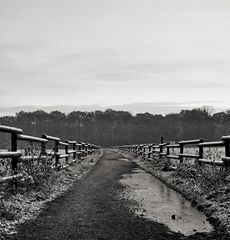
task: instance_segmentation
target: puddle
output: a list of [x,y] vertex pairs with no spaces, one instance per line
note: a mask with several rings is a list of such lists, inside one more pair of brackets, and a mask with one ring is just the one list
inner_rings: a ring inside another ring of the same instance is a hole
[[197,232],[209,232],[213,230],[212,225],[206,220],[206,216],[195,208],[191,206],[191,203],[183,198],[180,194],[173,190],[169,188],[164,184],[160,181],[151,175],[142,170],[135,169],[132,174],[124,175],[120,181],[126,188],[125,192],[122,193],[120,197],[133,200],[139,205],[133,209],[136,214],[142,217],[144,217],[166,225],[174,232],[179,232],[187,236],[194,234]]

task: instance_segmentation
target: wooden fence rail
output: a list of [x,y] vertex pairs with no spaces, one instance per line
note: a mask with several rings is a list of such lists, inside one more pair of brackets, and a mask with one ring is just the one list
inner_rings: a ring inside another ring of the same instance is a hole
[[[82,159],[88,155],[90,155],[97,151],[101,147],[96,145],[87,143],[66,140],[65,142],[62,142],[60,138],[43,134],[39,137],[30,136],[22,134],[24,130],[17,128],[0,125],[0,132],[11,134],[11,146],[10,151],[5,151],[7,152],[0,151],[0,158],[4,159],[9,158],[11,159],[11,168],[13,175],[5,177],[0,178],[0,183],[6,182],[6,181],[14,179],[22,178],[24,176],[18,172],[18,167],[19,163],[22,163],[28,161],[34,161],[40,159],[45,159],[49,156],[53,156],[55,158],[55,162],[53,168],[58,169],[62,169],[67,167],[71,164],[75,162],[79,159]],[[18,149],[18,141],[24,141],[32,143],[41,143],[41,153],[36,156],[32,155],[22,156],[22,153]],[[46,144],[49,142],[53,142],[54,145],[53,149],[53,153],[48,153],[47,151]],[[65,150],[64,154],[60,153],[59,146],[63,146]],[[65,158],[65,165],[61,164],[60,160]],[[71,156],[72,160],[70,161]]]
[[[228,136],[223,136],[220,141],[210,142],[205,142],[204,139],[196,139],[192,140],[180,141],[176,143],[171,144],[166,142],[164,144],[162,136],[160,144],[151,144],[131,145],[119,146],[120,149],[127,150],[133,153],[137,156],[141,156],[146,157],[151,160],[155,157],[161,158],[165,157],[169,160],[172,159],[177,160],[181,163],[187,158],[191,159],[195,159],[195,161],[201,164],[210,164],[219,166],[230,167],[230,135]],[[222,159],[204,159],[204,148],[210,148],[212,147],[223,147],[225,150],[225,155],[220,158]],[[193,154],[189,153],[185,153],[184,151],[188,146],[193,147],[198,149],[198,152],[194,152]],[[177,149],[179,153],[174,153],[173,149]]]

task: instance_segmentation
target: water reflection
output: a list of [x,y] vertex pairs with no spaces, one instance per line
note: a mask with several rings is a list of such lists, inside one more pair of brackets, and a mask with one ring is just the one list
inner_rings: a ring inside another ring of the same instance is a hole
[[191,203],[183,198],[180,194],[173,190],[169,188],[164,184],[150,174],[149,174],[142,170],[135,169],[132,174],[125,175],[121,181],[121,183],[127,187],[125,191],[122,196],[126,198],[135,200],[138,204],[138,209],[134,212],[139,215],[167,225],[171,230],[176,232],[180,232],[185,235],[190,235],[196,232],[208,232],[213,229],[209,222],[206,220],[206,216],[195,208],[191,206]]

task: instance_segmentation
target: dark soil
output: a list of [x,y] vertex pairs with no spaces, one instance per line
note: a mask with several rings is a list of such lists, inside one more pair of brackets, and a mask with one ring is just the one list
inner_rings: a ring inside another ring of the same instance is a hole
[[197,234],[189,237],[185,237],[178,233],[171,232],[167,227],[161,224],[136,216],[127,206],[134,203],[116,197],[123,191],[122,186],[119,182],[123,174],[131,173],[133,168],[137,168],[137,164],[133,162],[116,161],[123,156],[119,153],[112,150],[106,150],[103,158],[97,164],[90,173],[80,181],[75,183],[71,189],[63,196],[49,203],[46,208],[35,220],[31,220],[26,222],[18,228],[18,233],[10,238],[19,240],[34,239],[38,240],[51,239],[69,239],[100,240],[105,239],[124,240],[128,239],[132,240],[151,239],[161,240],[180,239],[216,239],[207,235]]

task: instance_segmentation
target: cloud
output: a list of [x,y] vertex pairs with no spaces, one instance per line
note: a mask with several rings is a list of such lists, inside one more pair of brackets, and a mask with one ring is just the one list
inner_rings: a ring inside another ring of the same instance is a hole
[[229,12],[230,6],[228,0],[199,0],[189,1],[177,0],[173,1],[167,0],[145,0],[141,2],[137,0],[117,1],[100,0],[96,2],[92,0],[76,1],[35,1],[22,0],[0,1],[0,29],[2,33],[0,41],[0,81],[1,85],[9,95],[1,93],[0,100],[2,105],[31,104],[37,105],[44,104],[54,105],[61,104],[89,104],[102,103],[115,106],[132,102],[181,102],[197,100],[205,103],[212,97],[214,102],[223,98],[223,104],[229,104],[228,94],[230,71],[230,34],[228,30],[230,22]]

